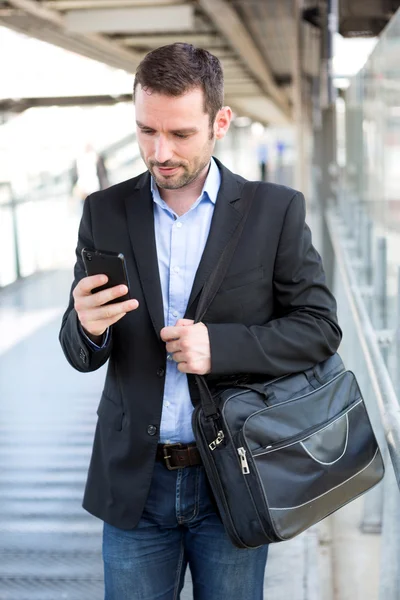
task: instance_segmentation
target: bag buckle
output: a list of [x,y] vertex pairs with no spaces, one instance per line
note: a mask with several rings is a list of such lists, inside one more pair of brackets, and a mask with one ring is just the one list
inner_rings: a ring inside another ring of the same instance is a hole
[[168,470],[172,471],[175,470],[182,468],[181,466],[172,466],[170,463],[171,454],[168,454],[168,449],[171,448],[179,448],[183,445],[180,443],[176,443],[174,444],[165,444],[163,447],[163,452],[164,456],[165,464]]

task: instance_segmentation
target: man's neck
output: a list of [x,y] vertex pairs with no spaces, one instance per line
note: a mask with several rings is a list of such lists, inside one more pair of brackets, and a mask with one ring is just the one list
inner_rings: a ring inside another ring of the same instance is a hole
[[181,216],[190,210],[190,209],[197,200],[201,193],[208,175],[210,163],[209,163],[194,181],[184,187],[177,189],[167,189],[159,188],[160,196],[169,207],[179,216]]

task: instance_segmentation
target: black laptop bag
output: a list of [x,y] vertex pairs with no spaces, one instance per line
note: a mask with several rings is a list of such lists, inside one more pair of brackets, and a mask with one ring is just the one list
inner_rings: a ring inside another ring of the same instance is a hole
[[[273,380],[255,381],[248,375],[233,381],[222,382],[211,392],[204,377],[195,376],[201,399],[193,414],[193,427],[198,448],[227,533],[235,546],[242,548],[259,546],[292,538],[375,486],[384,477],[384,464],[357,381],[353,373],[346,370],[338,353],[307,371],[287,375]],[[247,203],[244,217],[203,290],[196,313],[196,322],[201,321],[225,274],[242,230],[257,188],[257,183],[247,183],[244,198]]]

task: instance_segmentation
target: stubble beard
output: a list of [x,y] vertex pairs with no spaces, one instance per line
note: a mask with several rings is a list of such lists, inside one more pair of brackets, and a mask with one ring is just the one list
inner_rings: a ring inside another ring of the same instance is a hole
[[[162,189],[179,189],[191,183],[198,175],[197,170],[194,176],[188,171],[186,165],[178,165],[185,170],[182,175],[176,176],[161,178],[156,174],[154,168],[154,164],[150,163],[148,168],[158,187]],[[168,166],[167,164],[162,166]]]
[[209,140],[206,148],[202,156],[195,160],[195,164],[200,166],[195,167],[194,171],[190,172],[187,166],[182,164],[178,166],[184,169],[184,173],[176,178],[178,176],[172,176],[170,179],[166,178],[160,178],[155,172],[154,166],[158,166],[173,167],[179,165],[172,164],[171,165],[165,164],[161,165],[151,161],[147,162],[144,157],[142,151],[140,150],[142,158],[156,183],[159,188],[169,190],[180,189],[190,184],[197,179],[209,163],[211,158],[214,145],[214,135]]

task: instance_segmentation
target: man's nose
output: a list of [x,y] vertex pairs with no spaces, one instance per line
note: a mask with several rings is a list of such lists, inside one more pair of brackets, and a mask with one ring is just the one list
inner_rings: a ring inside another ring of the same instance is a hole
[[155,153],[155,160],[159,163],[163,164],[172,158],[173,154],[171,146],[169,142],[161,136],[156,140]]

